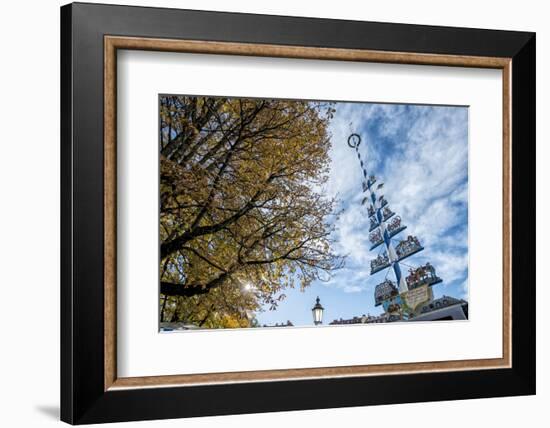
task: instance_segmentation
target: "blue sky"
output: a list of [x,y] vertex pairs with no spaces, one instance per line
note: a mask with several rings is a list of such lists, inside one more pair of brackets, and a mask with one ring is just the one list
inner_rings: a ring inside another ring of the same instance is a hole
[[[418,266],[430,261],[444,282],[433,287],[435,297],[446,295],[468,299],[468,107],[432,106],[362,103],[337,103],[335,115],[329,128],[332,138],[330,178],[321,192],[338,199],[337,209],[344,210],[336,224],[334,251],[347,256],[344,268],[334,272],[329,282],[316,281],[303,292],[298,288],[285,290],[286,298],[275,311],[266,310],[255,315],[261,324],[271,324],[291,321],[295,325],[312,325],[311,309],[318,295],[325,309],[323,322],[327,324],[334,319],[381,313],[383,309],[374,307],[374,287],[385,279],[387,269],[370,277],[370,260],[376,257],[382,248],[371,251],[368,236],[369,222],[365,206],[361,206],[362,192],[362,172],[354,150],[348,147],[347,138],[352,133],[359,133],[363,139],[360,148],[362,158],[366,161],[368,173],[376,175],[379,181],[384,183],[383,193],[388,201],[388,206],[399,215],[407,229],[395,238],[404,239],[409,234],[416,235],[426,249],[402,263],[402,270],[405,274],[410,266]],[[394,279],[392,272],[387,277]]]

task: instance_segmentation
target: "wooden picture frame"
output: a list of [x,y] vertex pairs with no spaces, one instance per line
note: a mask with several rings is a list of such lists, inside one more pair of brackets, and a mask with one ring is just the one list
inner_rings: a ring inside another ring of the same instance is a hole
[[[361,22],[71,3],[61,8],[61,130],[62,241],[61,346],[61,419],[73,424],[351,406],[528,394],[535,393],[535,192],[535,35],[530,33]],[[503,74],[503,289],[502,358],[397,364],[235,372],[227,373],[119,378],[116,372],[116,49],[131,49],[156,51],[452,66],[501,69]]]

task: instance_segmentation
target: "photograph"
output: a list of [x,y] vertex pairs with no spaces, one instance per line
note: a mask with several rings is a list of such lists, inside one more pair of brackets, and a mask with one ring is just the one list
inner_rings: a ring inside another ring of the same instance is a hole
[[358,325],[395,322],[468,320],[468,106],[427,105],[311,100],[272,99],[194,95],[159,94],[159,330],[165,332],[205,329],[292,327]]
[[[41,137],[22,140],[20,127],[8,126],[9,169],[6,189],[20,197],[5,213],[26,217],[21,228],[4,221],[14,240],[6,290],[21,294],[21,272],[28,272],[28,243],[44,244],[38,261],[46,282],[39,280],[24,318],[21,305],[8,305],[6,330],[25,353],[7,352],[8,388],[17,392],[7,426],[56,424],[139,423],[181,425],[180,417],[204,425],[224,423],[234,426],[335,425],[365,420],[375,425],[388,424],[387,408],[413,428],[449,422],[449,413],[469,416],[450,420],[461,425],[494,414],[503,427],[522,425],[525,414],[541,416],[540,381],[549,379],[540,369],[539,306],[548,300],[538,294],[537,247],[548,241],[535,226],[548,210],[536,198],[545,188],[535,186],[545,158],[537,148],[539,89],[540,44],[548,35],[541,16],[523,5],[495,13],[495,6],[465,5],[448,12],[431,4],[402,5],[329,3],[331,11],[290,2],[268,6],[211,5],[70,3],[51,9],[38,2],[34,15],[21,9],[28,24],[6,48],[18,51],[7,90],[14,94],[6,123],[19,123],[31,98],[59,104],[36,116]],[[53,346],[49,357],[29,365],[23,356]],[[21,340],[21,332],[36,331],[36,320],[45,325],[32,340]],[[21,235],[28,229],[49,235],[30,240]],[[41,380],[29,392],[20,376]],[[29,77],[39,64],[48,64],[39,79]],[[60,287],[55,293],[47,285],[48,271]],[[20,302],[16,293],[5,301]],[[49,146],[58,137],[60,148]]]

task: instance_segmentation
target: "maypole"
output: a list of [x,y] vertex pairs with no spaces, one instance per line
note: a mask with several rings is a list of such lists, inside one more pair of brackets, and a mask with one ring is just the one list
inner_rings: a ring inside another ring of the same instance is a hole
[[[384,252],[371,261],[371,275],[386,269],[392,269],[395,276],[395,283],[387,279],[375,287],[375,305],[383,305],[390,321],[407,318],[414,316],[414,309],[421,303],[433,299],[433,294],[429,286],[443,281],[435,275],[435,269],[428,263],[415,269],[409,269],[409,274],[405,279],[401,269],[400,262],[424,249],[417,238],[411,235],[394,246],[392,239],[407,228],[401,224],[401,218],[390,209],[384,195],[379,196],[376,192],[383,188],[383,183],[379,183],[375,188],[377,180],[374,175],[368,175],[366,164],[363,160],[359,149],[361,142],[361,137],[355,133],[348,136],[348,145],[355,150],[358,159],[361,167],[363,177],[362,188],[365,195],[361,203],[367,207],[367,211],[370,222],[369,232],[370,250],[373,250],[383,244],[385,248]],[[413,293],[410,290],[419,289]]]

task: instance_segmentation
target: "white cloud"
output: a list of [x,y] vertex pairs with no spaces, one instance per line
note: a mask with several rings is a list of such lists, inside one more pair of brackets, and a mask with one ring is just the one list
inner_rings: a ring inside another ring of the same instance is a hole
[[343,291],[347,293],[356,293],[360,292],[364,290],[362,287],[355,285],[347,285],[343,287]]

